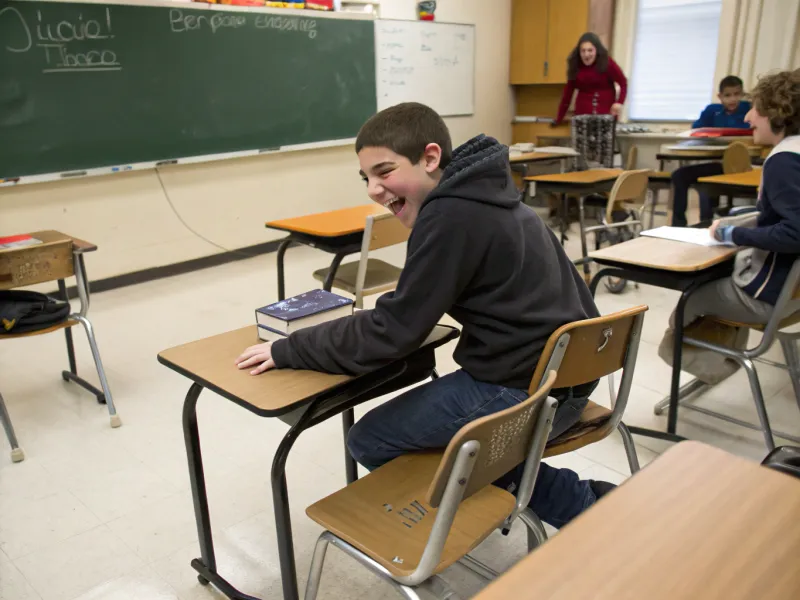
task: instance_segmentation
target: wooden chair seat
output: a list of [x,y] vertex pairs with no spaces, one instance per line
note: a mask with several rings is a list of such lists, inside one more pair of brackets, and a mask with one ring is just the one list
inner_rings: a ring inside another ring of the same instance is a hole
[[70,327],[77,325],[78,321],[72,319],[68,319],[60,323],[42,329],[20,333],[14,333],[0,334],[0,340],[7,339],[14,339],[37,336],[49,333]]
[[546,458],[570,452],[605,438],[614,430],[611,424],[612,410],[595,403],[590,400],[584,409],[578,422],[556,438],[549,441],[545,449],[544,456]]
[[[367,263],[367,268],[365,281],[362,293],[368,295],[390,290],[396,287],[402,269],[378,259],[368,258]],[[356,294],[356,281],[360,262],[350,262],[338,266],[332,287],[342,289],[352,294]],[[314,279],[324,282],[329,272],[329,267],[313,272]]]
[[[443,452],[421,452],[399,457],[344,488],[307,508],[307,515],[323,527],[369,556],[396,576],[409,576],[418,565],[427,542],[437,513],[425,500],[427,492],[443,456]],[[435,573],[441,572],[473,549],[504,522],[515,508],[514,495],[490,484],[462,502],[458,510]]]

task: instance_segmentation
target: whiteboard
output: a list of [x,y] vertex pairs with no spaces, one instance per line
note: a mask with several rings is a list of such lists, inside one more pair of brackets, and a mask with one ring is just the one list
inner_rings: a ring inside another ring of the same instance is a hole
[[469,115],[474,113],[475,41],[475,25],[469,25],[420,21],[386,20],[376,20],[376,56],[378,111],[402,102],[415,101],[428,105],[443,116]]

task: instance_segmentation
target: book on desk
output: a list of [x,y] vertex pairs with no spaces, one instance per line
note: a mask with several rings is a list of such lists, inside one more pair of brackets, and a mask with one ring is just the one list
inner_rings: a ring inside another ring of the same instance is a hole
[[264,341],[276,341],[285,338],[296,331],[353,314],[354,303],[352,299],[343,297],[324,290],[313,290],[255,310],[259,338]]

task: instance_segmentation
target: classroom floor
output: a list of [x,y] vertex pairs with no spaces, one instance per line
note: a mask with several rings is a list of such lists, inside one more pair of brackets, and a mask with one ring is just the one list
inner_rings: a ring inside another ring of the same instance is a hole
[[[275,254],[93,296],[91,316],[123,427],[110,430],[106,409],[78,386],[62,382],[59,371],[67,365],[62,334],[48,335],[0,344],[1,389],[27,458],[22,464],[11,464],[5,437],[0,444],[0,600],[192,600],[224,598],[219,592],[199,584],[189,562],[199,555],[180,419],[187,380],[157,363],[156,354],[162,349],[252,323],[254,308],[276,299]],[[265,599],[281,598],[269,479],[272,455],[287,426],[278,420],[261,419],[206,391],[198,409],[219,570],[243,592]],[[292,452],[287,469],[301,591],[319,527],[304,515],[305,506],[344,485],[340,420],[334,419],[303,435]],[[597,300],[603,313],[646,302],[650,306],[626,418],[629,424],[665,429],[666,417],[655,417],[652,407],[668,390],[670,369],[657,358],[656,349],[677,294],[654,288],[629,286],[622,295],[611,295],[601,286]],[[320,598],[397,598],[391,588],[333,548],[328,554]],[[765,454],[761,435],[684,409],[679,420],[679,433],[756,460]],[[621,483],[629,474],[620,438],[616,436],[548,462],[578,471],[584,477]],[[800,416],[787,372],[759,364],[767,404],[774,428],[800,435]],[[698,403],[744,419],[756,420],[745,376],[740,372],[699,398]],[[306,247],[287,252],[287,291],[293,295],[318,286],[311,274],[331,257]],[[474,553],[498,570],[506,569],[525,554],[525,535],[518,526],[507,539],[495,533]],[[455,565],[444,576],[463,597],[469,597],[484,585],[477,577]],[[85,338],[76,329],[79,371],[96,382]],[[668,444],[645,438],[636,438],[641,464],[651,461]],[[437,352],[440,374],[453,371],[452,344]],[[402,265],[403,247],[381,251],[385,258]],[[571,257],[579,255],[575,231],[567,246]],[[599,386],[596,401],[608,404],[607,386]],[[782,360],[777,346],[768,357]],[[358,417],[378,401],[357,410]],[[92,256],[86,262],[91,276]]]

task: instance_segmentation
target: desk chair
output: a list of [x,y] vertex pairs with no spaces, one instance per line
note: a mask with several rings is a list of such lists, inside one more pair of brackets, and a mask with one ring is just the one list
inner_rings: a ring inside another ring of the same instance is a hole
[[[95,245],[52,231],[31,233],[32,237],[42,240],[42,244],[3,252],[0,256],[0,289],[11,289],[57,280],[62,297],[67,300],[65,279],[74,275],[80,303],[80,311],[69,315],[65,321],[42,329],[24,333],[0,335],[0,340],[8,340],[45,334],[64,329],[65,333],[70,370],[62,372],[63,381],[74,381],[95,395],[99,403],[105,403],[109,412],[111,428],[121,426],[121,420],[116,411],[103,367],[92,324],[87,317],[89,306],[89,288],[83,253],[97,249]],[[76,324],[81,324],[86,332],[102,391],[78,376],[71,329]],[[12,450],[11,457],[13,462],[22,462],[25,453],[18,443],[12,423],[3,398],[0,393],[0,417]]]
[[[750,153],[747,146],[743,142],[735,141],[728,146],[725,150],[722,158],[723,174],[733,174],[747,172],[753,170]],[[734,207],[732,196],[727,199],[728,208],[724,209],[717,208],[720,214],[724,215]]]
[[[542,383],[545,373],[556,369],[557,376],[554,388],[573,387],[608,377],[612,410],[589,401],[578,422],[562,434],[548,442],[545,449],[544,458],[565,454],[606,438],[616,430],[620,432],[631,472],[635,474],[640,468],[633,439],[622,419],[628,400],[637,357],[644,315],[648,308],[645,304],[608,315],[564,325],[551,335],[545,347],[532,379],[530,389],[534,389]],[[622,373],[619,387],[614,389],[614,374],[621,369]]]
[[732,174],[751,171],[752,169],[751,157],[747,146],[739,140],[730,144],[724,151],[722,161],[724,174]]
[[[658,199],[659,191],[666,190],[670,192],[672,188],[671,179],[671,173],[662,171],[651,171],[649,175],[649,181],[645,203],[642,209],[642,214],[649,210],[650,214],[648,228],[653,229],[656,215],[663,216],[669,216],[669,212],[657,211]],[[636,170],[638,162],[638,146],[632,145],[629,150],[626,163],[625,169],[629,171]]]
[[[625,171],[619,176],[607,198],[595,195],[580,200],[579,209],[582,257],[578,263],[584,265],[584,273],[588,280],[590,262],[587,246],[587,233],[595,233],[595,245],[598,250],[603,244],[613,245],[631,239],[637,235],[641,229],[640,206],[644,204],[649,182],[650,170]],[[584,206],[592,206],[605,209],[600,225],[585,227]],[[606,278],[604,284],[611,293],[621,293],[626,284],[625,280]]]
[[[542,455],[551,456],[571,451],[608,436],[619,425],[629,395],[645,307],[641,306],[614,315],[567,324],[551,335],[529,387],[530,398],[518,405],[467,424],[452,439],[443,453],[432,451],[408,454],[397,458],[307,509],[308,516],[325,528],[314,553],[305,600],[316,599],[327,546],[332,543],[389,582],[407,599],[419,598],[414,588],[422,585],[441,598],[455,597],[437,575],[456,561],[488,580],[499,574],[467,555],[497,527],[509,528],[518,516],[527,528],[529,549],[535,548],[547,538],[539,518],[528,508]],[[557,402],[545,396],[554,385],[569,386],[588,382],[625,368],[613,412],[590,402],[580,422],[553,440],[547,442]],[[517,498],[491,483],[524,462]],[[630,449],[632,468],[638,469],[632,438],[625,428]]]
[[[776,338],[780,341],[786,362],[785,367],[789,372],[797,402],[800,409],[800,353],[796,344],[800,337],[800,332],[787,332],[787,328],[800,322],[800,259],[796,259],[785,282],[772,313],[766,325],[761,324],[732,322],[716,319],[720,323],[737,327],[743,327],[763,332],[761,342],[754,349],[740,350],[684,336],[684,343],[697,347],[716,352],[739,363],[744,369],[747,375],[761,427],[708,409],[685,403],[686,408],[751,429],[762,432],[768,450],[773,451],[775,445],[754,360],[768,351]],[[703,386],[697,379],[685,385],[681,392],[681,397],[685,396]],[[780,437],[800,443],[800,438],[776,431]],[[655,406],[657,415],[663,410],[661,402]]]
[[[531,397],[518,405],[469,423],[456,434],[443,452],[424,452],[408,454],[397,458],[307,509],[308,516],[325,528],[316,545],[304,600],[316,600],[327,547],[331,543],[392,584],[406,599],[419,599],[414,588],[421,587],[444,599],[455,596],[438,574],[454,563],[462,560],[489,573],[494,572],[466,555],[500,526],[509,526],[526,509],[532,494],[542,455],[558,402],[547,396],[557,376],[552,370]],[[509,492],[491,484],[523,461],[526,465],[517,498]]]
[[[363,308],[363,297],[387,291],[395,288],[402,269],[378,259],[369,258],[370,251],[387,247],[407,241],[411,231],[390,213],[367,217],[359,261],[342,264],[338,267],[332,284],[334,288],[342,289],[355,296],[355,308]],[[325,268],[313,272],[314,278],[323,283],[327,278],[330,268]]]

